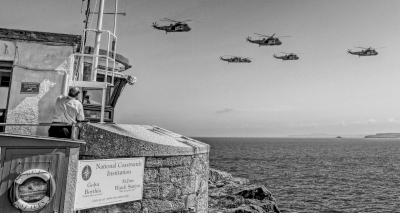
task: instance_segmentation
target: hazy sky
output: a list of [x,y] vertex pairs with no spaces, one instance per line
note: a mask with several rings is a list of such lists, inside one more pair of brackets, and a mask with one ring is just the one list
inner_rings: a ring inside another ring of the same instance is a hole
[[[139,78],[135,86],[127,86],[119,100],[116,110],[116,123],[156,125],[189,136],[278,136],[322,132],[336,134],[373,134],[379,132],[400,132],[400,22],[400,0],[377,1],[373,0],[312,0],[272,1],[260,0],[136,0],[127,2],[127,16],[120,16],[118,20],[118,52],[129,58],[132,68],[125,73]],[[0,6],[0,27],[71,34],[82,34],[84,15],[80,13],[82,1],[28,0],[7,0]],[[159,21],[163,18],[201,22],[190,24],[192,31],[184,33],[167,33],[151,28],[152,21],[161,25],[170,23]],[[253,33],[291,37],[281,38],[283,45],[263,47],[246,42],[245,37],[259,38]],[[361,57],[347,54],[347,49],[358,50],[353,46],[370,47],[387,47],[379,50],[379,56]],[[239,55],[253,58],[250,64],[229,64],[218,59],[223,55]],[[275,52],[301,52],[300,60],[283,62],[272,57]],[[104,19],[106,29],[112,29],[112,15]],[[106,12],[112,12],[114,0],[106,0]],[[125,11],[125,0],[120,0],[120,10]],[[96,24],[95,17],[92,26]]]

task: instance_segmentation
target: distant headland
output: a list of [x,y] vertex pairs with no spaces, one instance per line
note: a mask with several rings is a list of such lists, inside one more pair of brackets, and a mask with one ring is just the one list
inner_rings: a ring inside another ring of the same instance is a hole
[[366,136],[366,134],[337,134],[319,133],[309,133],[311,134],[307,134],[291,135],[286,136],[289,137],[306,138],[362,138]]
[[378,133],[374,135],[368,135],[364,137],[366,138],[400,138],[400,133]]

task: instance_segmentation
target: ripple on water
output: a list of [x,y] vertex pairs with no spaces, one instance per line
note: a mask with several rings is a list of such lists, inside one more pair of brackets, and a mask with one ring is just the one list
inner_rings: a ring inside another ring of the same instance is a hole
[[298,213],[305,212],[309,213],[362,212],[400,212],[400,140],[388,139],[383,140],[373,139],[315,139],[271,138],[203,138],[198,140],[211,144],[210,161],[210,167],[227,171],[236,176],[248,178],[254,183],[263,183],[272,192],[277,200],[282,213]]

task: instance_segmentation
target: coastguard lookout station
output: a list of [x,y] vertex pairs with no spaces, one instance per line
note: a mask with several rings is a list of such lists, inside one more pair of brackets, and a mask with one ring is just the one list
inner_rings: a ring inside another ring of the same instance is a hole
[[[108,212],[137,212],[144,213],[189,212],[208,213],[208,195],[209,145],[154,125],[117,124],[114,118],[115,108],[125,86],[134,84],[137,78],[126,74],[131,65],[128,59],[117,52],[116,21],[118,0],[115,0],[114,28],[112,32],[101,28],[104,11],[104,0],[99,0],[97,28],[93,29],[84,29],[82,35],[75,35],[0,28],[0,213],[18,213],[22,212],[59,213],[83,212],[87,213]],[[70,88],[81,91],[78,96],[73,96],[81,103],[85,120],[79,125],[68,123],[61,124],[72,128],[71,138],[62,138],[48,137],[49,128],[61,125],[53,122],[57,97],[69,95]],[[91,40],[94,44],[89,46]]]
[[[19,30],[0,28],[0,97],[0,123],[51,123],[54,115],[55,99],[66,92],[69,86],[78,86],[79,82],[77,78],[78,69],[81,65],[82,78],[80,82],[91,82],[92,65],[94,48],[89,46],[83,46],[81,35],[75,35]],[[119,54],[115,54],[115,69],[112,75],[108,73],[107,80],[108,85],[113,79],[113,85],[105,88],[104,122],[114,122],[114,110],[121,93],[126,85],[135,83],[136,78],[123,73],[131,67],[127,58]],[[83,105],[85,118],[92,123],[101,121],[102,88],[89,86],[83,88],[79,98]],[[0,131],[23,134],[47,136],[48,126],[8,126],[0,128]],[[106,71],[107,61],[103,57],[99,57],[95,82],[104,82]],[[112,52],[100,49],[99,54],[103,56],[113,56]],[[83,61],[74,54],[81,52],[82,48],[85,55]],[[107,73],[112,72],[109,62]]]

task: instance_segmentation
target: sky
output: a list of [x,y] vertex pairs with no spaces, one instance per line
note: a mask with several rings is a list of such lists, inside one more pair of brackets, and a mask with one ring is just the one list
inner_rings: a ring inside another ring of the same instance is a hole
[[[115,112],[115,123],[155,125],[187,136],[232,137],[277,137],[310,133],[349,134],[372,134],[386,132],[400,132],[400,41],[400,0],[370,0],[214,0],[119,0],[119,10],[128,14],[118,17],[117,31],[118,41],[117,52],[128,58],[132,67],[124,73],[137,77],[137,84],[126,87],[118,102]],[[6,28],[82,35],[84,15],[81,11],[81,1],[41,0],[4,0],[0,9],[0,28]],[[179,20],[193,20],[191,32],[167,33],[151,28],[153,22],[163,25],[170,24],[159,20],[164,18]],[[281,36],[282,45],[259,47],[244,40],[248,36],[259,39],[254,33]],[[354,47],[386,47],[378,50],[379,55],[370,57],[363,57],[347,54],[347,49],[360,50]],[[218,59],[224,55],[235,55],[253,58],[251,64],[228,63]],[[285,61],[274,59],[272,55],[280,52],[302,53],[298,61]],[[114,16],[105,16],[103,29],[112,30]],[[106,12],[114,12],[114,0],[106,0]],[[97,20],[95,16],[91,24],[94,29]]]

